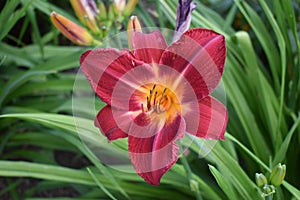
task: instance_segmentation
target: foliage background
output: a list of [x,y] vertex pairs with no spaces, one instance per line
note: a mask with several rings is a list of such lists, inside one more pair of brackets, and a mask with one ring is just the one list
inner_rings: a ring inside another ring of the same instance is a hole
[[[280,162],[287,165],[287,173],[283,185],[277,188],[273,199],[300,199],[300,183],[299,179],[300,153],[300,46],[299,38],[300,26],[300,0],[262,0],[254,1],[224,0],[195,0],[198,6],[192,15],[191,27],[203,27],[210,28],[225,35],[227,44],[227,59],[223,81],[227,94],[229,121],[225,141],[218,142],[208,156],[200,159],[198,154],[202,142],[192,144],[189,154],[180,159],[177,163],[163,178],[160,187],[154,187],[145,183],[138,175],[120,172],[101,163],[93,153],[86,148],[79,138],[72,114],[73,108],[86,117],[75,119],[82,132],[82,137],[90,137],[96,141],[98,132],[93,126],[93,114],[86,112],[85,105],[89,103],[84,97],[78,100],[80,106],[72,107],[72,93],[80,55],[87,49],[73,45],[58,32],[50,22],[49,15],[52,10],[62,13],[71,19],[77,21],[68,1],[26,0],[9,0],[0,2],[1,7],[0,18],[0,176],[0,199],[178,199],[263,199],[255,183],[254,174],[262,171],[267,177],[273,166]],[[158,27],[174,29],[175,23],[177,0],[161,1],[145,1],[141,0],[133,13],[139,17],[144,27]],[[122,146],[127,143],[122,139],[110,145]],[[99,107],[104,105],[99,101]]]

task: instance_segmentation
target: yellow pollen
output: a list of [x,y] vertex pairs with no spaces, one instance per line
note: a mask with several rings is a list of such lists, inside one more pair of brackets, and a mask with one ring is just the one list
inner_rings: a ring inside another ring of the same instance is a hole
[[153,111],[159,114],[160,113],[164,113],[162,112],[168,111],[172,104],[172,96],[174,96],[174,94],[166,88],[165,88],[162,86],[154,84],[152,88],[149,92],[149,96],[147,96],[147,108],[148,112],[152,112]]

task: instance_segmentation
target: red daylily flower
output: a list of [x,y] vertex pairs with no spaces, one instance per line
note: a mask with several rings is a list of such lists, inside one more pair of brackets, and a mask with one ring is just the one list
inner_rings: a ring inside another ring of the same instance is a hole
[[178,149],[176,141],[181,138],[187,133],[201,138],[218,140],[223,139],[227,123],[227,111],[224,105],[214,98],[210,94],[220,81],[223,72],[226,54],[226,50],[224,36],[208,29],[196,28],[187,31],[175,42],[168,46],[160,31],[154,31],[148,34],[134,32],[132,37],[133,51],[127,50],[118,50],[111,48],[102,48],[89,51],[83,54],[80,61],[82,70],[88,79],[94,91],[107,105],[100,111],[95,119],[95,124],[110,141],[122,138],[128,137],[128,148],[131,161],[137,173],[149,183],[154,185],[158,185],[163,174],[167,172],[178,159],[177,153]]

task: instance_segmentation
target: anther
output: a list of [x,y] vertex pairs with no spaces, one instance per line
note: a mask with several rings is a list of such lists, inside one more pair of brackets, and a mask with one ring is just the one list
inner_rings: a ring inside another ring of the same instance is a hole
[[147,95],[147,107],[148,111],[149,111],[151,107],[151,103],[149,97]]
[[153,91],[155,89],[156,85],[155,83],[152,89]]
[[167,89],[166,87],[163,91],[162,95],[163,97]]
[[154,95],[154,101],[153,103],[155,106],[156,102],[157,92],[158,94],[157,90]]

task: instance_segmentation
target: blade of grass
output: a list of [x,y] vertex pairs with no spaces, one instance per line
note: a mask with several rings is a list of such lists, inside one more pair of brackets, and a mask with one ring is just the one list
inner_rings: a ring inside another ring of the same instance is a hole
[[110,197],[111,199],[116,200],[117,200],[105,187],[97,178],[92,171],[88,168],[87,169],[87,170],[92,177],[93,179],[102,191]]
[[[74,184],[80,184],[92,186],[98,186],[93,179],[87,171],[71,169],[63,167],[32,163],[20,161],[0,161],[0,176],[7,177],[29,177],[48,180],[55,181],[66,182]],[[136,195],[142,195],[146,197],[150,197],[154,198],[161,197],[162,194],[169,199],[177,199],[175,198],[187,199],[184,195],[178,192],[165,190],[164,188],[152,187],[148,185],[144,184],[139,184],[130,182],[126,182],[122,180],[117,180],[122,188],[126,188],[126,190],[129,194]],[[94,173],[95,177],[100,180],[109,189],[115,191],[119,191],[115,187],[106,177],[98,173]]]
[[[281,136],[280,130],[281,120],[282,122],[283,108],[285,92],[285,86],[286,80],[285,82],[286,74],[286,44],[276,21],[272,13],[265,2],[263,0],[259,0],[260,3],[269,21],[272,26],[274,31],[277,38],[279,49],[281,60],[280,65],[281,63],[281,67],[279,69],[281,68],[281,79],[280,98],[280,104],[278,118],[278,122],[276,125],[277,132],[276,133],[277,138]],[[277,142],[275,147],[276,151],[280,148],[280,144],[278,143]]]
[[299,70],[300,62],[300,41],[298,37],[297,27],[296,18],[295,12],[293,8],[292,1],[283,1],[281,0],[280,3],[283,9],[284,14],[285,13],[289,13],[288,15],[284,15],[286,18],[293,35],[294,39],[293,41],[296,46],[296,50],[297,58],[294,62],[295,62],[292,71],[293,69],[293,74],[291,84],[292,84],[291,89],[289,95],[289,99],[288,103],[292,110],[298,109],[297,108],[297,104],[296,106],[297,99],[299,103],[300,94],[299,89],[300,91],[300,68]]
[[211,173],[212,173],[216,180],[218,184],[226,195],[227,195],[228,199],[233,200],[239,200],[239,198],[237,197],[235,192],[230,182],[214,167],[215,166],[209,165],[209,169]]
[[9,191],[13,200],[19,200],[20,199],[18,193],[16,186],[17,185],[14,185],[13,181],[10,179],[6,179],[8,184],[11,185],[15,186],[10,188],[12,189],[9,190]]
[[282,139],[281,134],[277,135],[278,127],[274,126],[279,124],[277,115],[278,116],[274,109],[272,103],[270,105],[271,99],[277,99],[273,91],[264,77],[259,68],[256,60],[258,60],[256,56],[248,33],[240,31],[236,33],[237,39],[240,45],[243,50],[242,53],[244,57],[244,61],[247,73],[249,74],[249,79],[252,83],[248,85],[256,87],[252,89],[254,89],[259,97],[262,97],[256,100],[260,102],[259,106],[256,103],[256,107],[259,107],[259,110],[262,110],[262,115],[263,115],[262,119],[266,122],[268,131],[274,147],[282,143]]
[[280,57],[276,47],[269,32],[266,27],[264,23],[255,11],[244,1],[234,0],[235,3],[246,19],[255,33],[267,56],[275,86],[277,92],[279,93],[280,88],[279,75],[280,63],[281,63],[279,59]]
[[272,166],[274,166],[278,163],[283,161],[285,159],[287,151],[289,147],[290,142],[293,136],[293,135],[297,128],[300,128],[300,116],[298,116],[297,121],[296,119],[293,125],[287,135],[280,147],[277,153],[276,153],[272,163]]
[[8,94],[16,89],[16,88],[32,78],[32,77],[37,76],[54,73],[54,71],[49,71],[43,70],[41,71],[30,71],[26,73],[20,73],[18,77],[17,77],[13,80],[11,80],[4,85],[3,89],[2,94],[0,97],[0,106],[3,104],[6,99],[5,99]]
[[0,41],[4,38],[15,25],[20,18],[24,16],[27,9],[30,4],[31,4],[32,0],[26,3],[22,8],[15,11],[15,7],[16,9],[19,4],[19,1],[15,0],[10,0],[12,1],[6,1],[6,3],[3,9],[1,10],[0,15],[0,21],[6,23],[1,23],[0,26]]
[[6,187],[0,191],[0,197],[6,193],[9,192],[17,187],[22,183],[20,182],[22,181],[18,180],[13,183],[10,182],[7,187]]
[[[230,100],[235,108],[241,122],[245,130],[246,135],[256,155],[258,155],[262,160],[266,161],[269,159],[270,151],[267,145],[265,140],[263,139],[262,134],[257,134],[261,132],[259,128],[255,119],[255,116],[249,107],[247,101],[244,96],[238,88],[238,83],[234,84],[233,83],[234,77],[233,79],[232,74],[228,68],[226,72],[225,70],[225,75],[223,76],[223,80],[225,84],[227,93]],[[229,66],[230,64],[230,58],[229,56],[227,62]]]
[[[245,146],[232,136],[232,135],[228,133],[227,132],[225,137],[233,141],[234,142],[245,152],[254,160],[262,167],[267,171],[268,171],[270,174],[272,170],[263,162],[253,153]],[[286,189],[297,198],[299,199],[300,197],[300,191],[296,188],[290,184],[286,181],[283,181],[283,184]]]
[[[44,57],[44,53],[42,41],[40,32],[37,21],[37,16],[36,18],[35,12],[32,6],[29,6],[26,11],[31,24],[32,30],[32,36],[34,43],[38,43],[36,44],[40,47],[39,48],[41,55],[42,59]],[[23,5],[25,5],[29,3],[27,2],[26,4],[26,1],[22,0]]]
[[[221,145],[217,143],[214,147],[210,153],[210,159],[211,159],[217,164],[219,169],[222,173],[231,183],[235,188],[236,190],[243,199],[262,199],[262,198],[257,190],[255,185],[249,178],[236,160],[230,155],[229,154]],[[189,135],[187,135],[193,139],[197,146],[201,149],[201,145],[196,137]],[[200,149],[194,149],[196,152]]]

